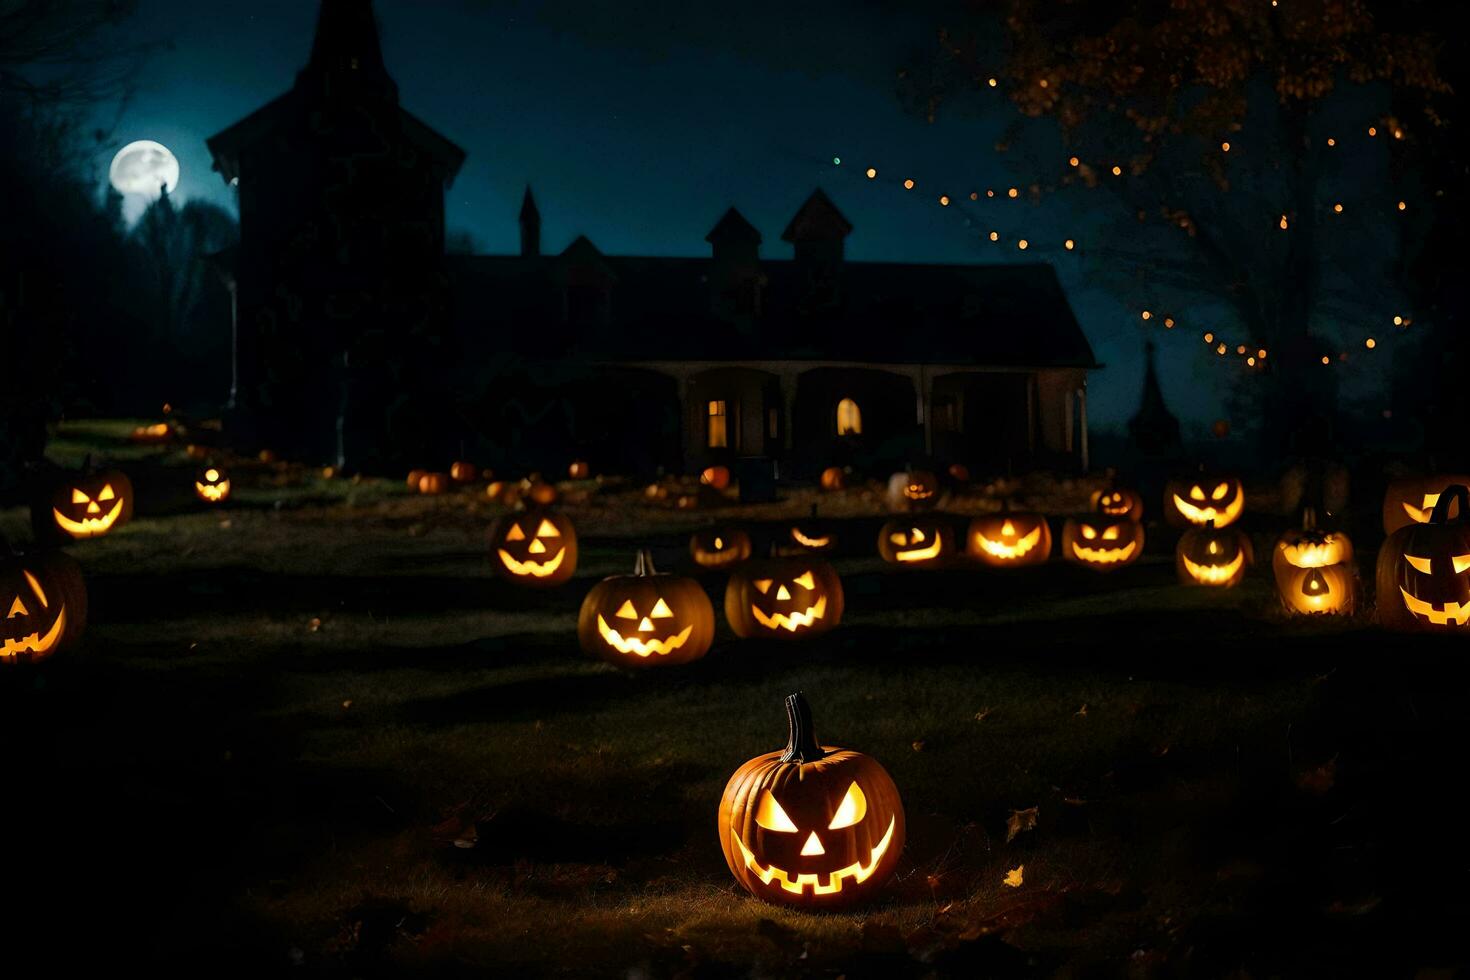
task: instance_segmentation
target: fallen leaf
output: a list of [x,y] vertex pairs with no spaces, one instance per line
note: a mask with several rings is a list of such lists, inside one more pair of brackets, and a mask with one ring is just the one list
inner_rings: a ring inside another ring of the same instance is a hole
[[1088,706],[1085,702],[1075,714],[1075,716],[1079,717],[1083,717],[1087,716],[1088,712]]
[[1007,834],[1005,839],[1006,843],[1011,842],[1018,834],[1035,829],[1039,815],[1039,805],[1023,810],[1013,810],[1007,822]]
[[912,746],[913,751],[918,752],[922,752],[925,748],[925,741],[922,739],[913,741]]
[[983,721],[990,715],[993,709],[988,707],[974,714],[974,720],[978,722]]
[[1010,887],[1019,887],[1023,884],[1024,878],[1024,864],[1016,867],[1008,871],[1002,883]]
[[342,709],[350,709],[353,703],[353,699],[347,699],[342,702]]

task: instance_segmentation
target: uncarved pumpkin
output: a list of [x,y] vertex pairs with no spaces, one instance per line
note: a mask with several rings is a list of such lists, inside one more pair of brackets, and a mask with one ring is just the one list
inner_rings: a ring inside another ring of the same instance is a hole
[[731,480],[731,472],[728,467],[721,465],[713,465],[703,470],[700,477],[700,482],[717,490],[723,490],[729,487]]
[[700,584],[690,577],[656,573],[649,552],[640,550],[633,575],[611,576],[593,587],[582,604],[578,620],[578,635],[583,651],[619,666],[642,667],[683,664],[704,656],[713,641],[715,628],[713,607]]
[[474,463],[462,460],[451,463],[449,474],[454,483],[467,483],[474,482],[478,479],[480,474],[478,468]]
[[846,473],[842,468],[833,466],[824,469],[820,476],[820,485],[823,490],[830,491],[836,491],[844,489],[846,485]]
[[424,495],[439,495],[447,492],[451,485],[451,478],[447,473],[439,472],[427,472],[419,479],[418,492]]

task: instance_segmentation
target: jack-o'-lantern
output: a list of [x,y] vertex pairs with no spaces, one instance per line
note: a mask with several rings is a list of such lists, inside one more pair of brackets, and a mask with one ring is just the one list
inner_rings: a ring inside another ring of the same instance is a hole
[[1288,531],[1279,539],[1273,551],[1272,564],[1278,595],[1287,611],[1300,614],[1352,614],[1356,603],[1357,577],[1352,561],[1353,552],[1351,542],[1344,533],[1324,531],[1315,527],[1314,512],[1309,508],[1305,511],[1303,528]]
[[1405,525],[1390,535],[1379,552],[1376,574],[1379,619],[1387,626],[1404,630],[1463,631],[1470,625],[1470,490],[1459,484],[1443,487],[1427,521]]
[[578,554],[577,538],[571,521],[561,513],[539,509],[504,515],[492,524],[489,533],[489,544],[492,566],[501,577],[516,584],[531,587],[551,587],[561,585],[571,578],[576,569]]
[[846,485],[846,473],[844,469],[835,466],[824,469],[820,476],[820,486],[823,490],[832,491],[843,490]]
[[449,472],[451,480],[456,483],[469,483],[474,482],[478,479],[480,474],[478,468],[474,463],[461,460],[452,463]]
[[611,576],[593,587],[582,604],[578,620],[578,638],[585,652],[621,666],[639,667],[682,664],[703,657],[713,641],[715,627],[713,607],[699,582],[687,577],[656,573],[649,552],[639,551],[633,575]]
[[799,639],[826,631],[839,624],[844,610],[844,594],[839,576],[829,563],[809,556],[784,558],[776,557],[745,562],[732,570],[727,586],[724,604],[726,617],[734,633],[741,638]]
[[784,539],[778,542],[777,553],[788,555],[807,553],[822,553],[830,551],[836,546],[837,537],[834,531],[819,518],[817,504],[812,504],[809,518],[794,522],[783,529]]
[[1126,519],[1132,521],[1141,521],[1144,508],[1142,497],[1138,492],[1130,489],[1115,489],[1105,491],[1096,491],[1091,495],[1090,504],[1095,512],[1111,517]]
[[1470,475],[1451,474],[1434,476],[1406,478],[1392,481],[1387,488],[1383,503],[1382,518],[1385,535],[1390,535],[1400,528],[1411,524],[1427,522],[1445,488],[1454,485],[1470,485]]
[[752,543],[748,533],[736,528],[718,527],[697,531],[691,536],[689,547],[691,556],[696,563],[704,568],[723,569],[739,563],[749,558],[752,552]]
[[0,665],[41,662],[76,645],[85,629],[87,612],[87,595],[80,567],[75,560],[60,552],[26,555],[13,554],[0,538]]
[[572,461],[568,468],[569,478],[575,480],[583,480],[591,478],[590,464],[583,460]]
[[413,493],[418,493],[421,480],[430,472],[422,469],[412,469],[407,475],[405,483],[408,490]]
[[194,488],[196,495],[200,500],[210,503],[220,503],[229,498],[231,491],[231,479],[221,467],[211,465],[204,468],[195,475]]
[[1208,475],[1201,473],[1190,478],[1170,481],[1165,487],[1164,508],[1166,520],[1172,526],[1179,527],[1212,525],[1219,529],[1235,522],[1244,510],[1244,491],[1239,478],[1227,475]]
[[897,866],[905,840],[905,816],[899,793],[890,776],[876,760],[856,751],[820,744],[816,738],[809,705],[799,692],[786,698],[790,737],[786,749],[757,756],[740,767],[729,780],[720,803],[718,827],[723,854],[737,882],[756,897],[772,903],[814,909],[846,907],[872,898]]
[[144,426],[135,427],[131,432],[129,437],[131,441],[144,444],[161,444],[170,441],[173,435],[173,428],[167,423],[157,423]]
[[1067,519],[1063,527],[1060,553],[1064,560],[1098,571],[1110,571],[1130,565],[1140,557],[1144,549],[1145,533],[1142,523],[1101,515],[1089,515]]
[[1185,584],[1226,588],[1233,587],[1242,579],[1253,558],[1251,542],[1247,535],[1235,528],[1216,528],[1211,523],[1185,531],[1176,547],[1176,569],[1179,581]]
[[1048,559],[1052,544],[1052,535],[1045,516],[1038,513],[1003,510],[999,513],[974,517],[970,523],[966,537],[966,551],[968,555],[994,567],[1015,567],[1045,563]]
[[494,481],[486,485],[486,497],[493,502],[507,506],[514,506],[520,498],[519,486],[510,482]]
[[89,459],[81,473],[64,473],[54,485],[47,496],[32,507],[32,524],[38,541],[53,542],[101,537],[129,521],[133,511],[134,492],[130,479],[119,469],[93,470]]
[[731,480],[731,473],[728,467],[721,465],[713,465],[703,470],[700,476],[700,482],[717,490],[723,490],[729,487]]
[[878,538],[878,552],[885,561],[907,567],[924,567],[940,564],[951,558],[955,551],[952,528],[945,519],[923,515],[909,515],[891,518],[881,526]]
[[939,503],[940,489],[938,479],[931,471],[911,470],[893,474],[888,483],[887,498],[889,509],[896,512],[930,510]]
[[421,477],[418,484],[418,492],[423,495],[441,495],[450,489],[451,480],[448,474],[441,472],[428,472]]
[[1288,530],[1279,539],[1273,551],[1272,566],[1280,585],[1282,575],[1293,569],[1318,568],[1349,564],[1354,554],[1351,539],[1342,531],[1327,531],[1317,527],[1314,508],[1305,508],[1302,528]]

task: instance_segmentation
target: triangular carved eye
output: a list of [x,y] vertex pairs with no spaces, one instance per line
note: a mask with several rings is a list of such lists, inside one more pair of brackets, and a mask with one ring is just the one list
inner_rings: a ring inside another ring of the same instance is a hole
[[633,605],[630,600],[625,600],[614,615],[619,618],[632,619],[637,619],[638,615]]
[[671,610],[663,599],[659,598],[650,614],[650,618],[670,618],[674,615]]
[[102,489],[97,498],[100,501],[105,501],[115,499],[115,494],[113,489],[110,484],[106,484]]
[[774,581],[770,579],[763,579],[759,580],[755,580],[753,583],[759,592],[763,594],[767,593]]
[[513,524],[506,536],[505,541],[521,541],[525,539],[525,534],[519,524]]
[[536,536],[544,538],[551,537],[560,537],[560,532],[549,520],[543,519],[537,529]]
[[862,821],[866,814],[867,806],[865,796],[857,783],[853,782],[848,789],[838,809],[829,825],[829,829],[836,830],[854,825]]
[[1405,555],[1405,560],[1413,567],[1422,573],[1427,574],[1431,574],[1431,560],[1427,558]]
[[814,588],[814,578],[811,571],[806,571],[801,575],[793,579],[793,583],[800,586],[805,589],[810,590]]
[[1462,555],[1452,557],[1452,563],[1456,574],[1460,574],[1470,567],[1470,555]]
[[85,504],[91,501],[88,495],[79,489],[74,488],[72,491],[71,500],[72,504]]
[[767,830],[784,833],[795,833],[798,829],[776,800],[769,790],[763,790],[755,818],[758,825]]
[[1212,495],[1212,498],[1217,501],[1223,499],[1229,492],[1229,483],[1220,483],[1215,489]]
[[1119,534],[1119,528],[1115,525],[1111,525],[1105,529],[1102,535],[1104,540],[1114,540],[1118,538]]
[[14,600],[8,612],[7,618],[15,618],[19,616],[28,616],[28,611],[21,599],[17,596]]
[[1201,501],[1205,500],[1205,494],[1203,488],[1197,485],[1191,487],[1190,496],[1192,499]]

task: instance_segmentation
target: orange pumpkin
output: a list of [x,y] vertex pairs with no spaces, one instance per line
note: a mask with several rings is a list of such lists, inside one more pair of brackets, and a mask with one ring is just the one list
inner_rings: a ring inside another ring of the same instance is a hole
[[846,485],[846,472],[842,468],[833,466],[823,470],[820,476],[820,488],[827,491],[836,491],[844,489]]
[[569,580],[575,572],[578,558],[578,545],[575,530],[569,519],[553,511],[532,509],[502,516],[492,524],[488,534],[492,566],[501,577],[518,585],[539,588],[559,586]]
[[413,469],[408,472],[405,483],[408,490],[413,493],[420,493],[420,483],[429,471],[421,469]]
[[1135,490],[1115,488],[1107,491],[1096,491],[1091,495],[1090,504],[1094,511],[1111,517],[1122,518],[1132,521],[1141,521],[1144,509],[1142,496]]
[[713,465],[703,470],[700,477],[700,482],[717,490],[723,490],[729,487],[731,480],[731,473],[728,467],[721,465]]
[[440,472],[430,472],[424,474],[420,479],[418,485],[418,493],[425,495],[440,495],[450,490],[451,480],[448,474]]
[[889,509],[896,512],[926,510],[933,509],[939,502],[940,489],[938,478],[931,472],[920,470],[912,470],[893,474],[888,483],[887,498]]
[[1448,474],[1432,476],[1403,478],[1392,481],[1386,490],[1382,510],[1382,520],[1385,535],[1391,535],[1400,528],[1415,523],[1427,523],[1445,487],[1456,485],[1470,485],[1470,475],[1460,474]]
[[1237,521],[1243,512],[1245,501],[1243,487],[1239,478],[1229,475],[1212,475],[1201,472],[1186,479],[1172,480],[1165,485],[1164,510],[1166,521],[1173,526],[1180,527],[1212,525],[1217,528],[1222,528]]
[[735,634],[742,638],[760,637],[782,639],[798,639],[826,631],[839,624],[844,610],[844,595],[840,579],[831,565],[814,557],[803,556],[790,558],[773,558],[746,562],[732,570],[727,586],[724,605],[727,620]]
[[0,666],[41,662],[75,646],[85,629],[87,616],[87,593],[80,567],[74,559],[59,551],[30,555],[16,554],[0,537]]
[[80,473],[63,473],[45,496],[34,504],[31,511],[32,525],[37,541],[45,543],[62,543],[105,536],[130,520],[133,512],[134,493],[131,481],[122,471],[114,469],[95,470],[89,457]]
[[1088,515],[1068,519],[1063,528],[1061,551],[1063,560],[1103,572],[1115,570],[1136,562],[1144,550],[1145,534],[1142,523],[1100,515]]
[[1052,535],[1045,516],[1039,513],[1004,510],[996,514],[978,516],[971,521],[966,536],[966,553],[985,564],[995,567],[1015,567],[1045,563],[1049,559],[1052,543]]
[[1464,632],[1470,628],[1470,490],[1459,484],[1442,488],[1427,521],[1403,526],[1391,534],[1380,550],[1376,570],[1378,614],[1384,625],[1397,629],[1436,632]]
[[701,567],[717,569],[727,568],[748,559],[752,552],[752,543],[749,534],[743,530],[731,527],[716,527],[697,531],[690,537],[689,548],[692,559]]
[[1235,528],[1216,528],[1211,523],[1185,531],[1176,548],[1176,570],[1180,582],[1184,584],[1226,588],[1233,587],[1242,579],[1253,558],[1251,541],[1243,532]]
[[952,528],[947,520],[929,515],[910,514],[889,519],[880,528],[877,545],[880,556],[887,562],[907,567],[929,567],[942,564],[950,559],[955,551]]
[[568,468],[569,477],[574,480],[582,480],[589,479],[591,475],[590,464],[583,460],[572,461]]
[[578,620],[578,637],[584,652],[620,666],[641,667],[683,664],[702,657],[712,644],[715,628],[713,607],[700,584],[690,577],[656,573],[648,551],[639,551],[633,575],[612,576],[595,585],[582,604]]
[[479,476],[479,470],[473,463],[466,461],[456,461],[451,464],[449,474],[451,479],[457,483],[468,483],[476,481]]

